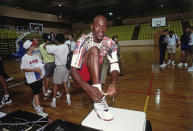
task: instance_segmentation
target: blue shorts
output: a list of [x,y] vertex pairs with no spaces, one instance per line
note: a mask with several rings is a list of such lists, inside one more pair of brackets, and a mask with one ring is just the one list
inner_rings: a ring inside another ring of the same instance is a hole
[[181,45],[181,50],[183,51],[187,51],[188,53],[189,45]]

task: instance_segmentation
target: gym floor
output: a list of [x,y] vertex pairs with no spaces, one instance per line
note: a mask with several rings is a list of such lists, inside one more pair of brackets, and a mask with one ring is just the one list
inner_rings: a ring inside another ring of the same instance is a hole
[[[169,66],[165,69],[159,69],[158,64],[159,56],[158,47],[150,46],[137,46],[133,47],[121,47],[121,55],[124,76],[119,77],[118,94],[115,98],[115,101],[113,102],[112,98],[107,98],[107,102],[109,106],[126,109],[146,112],[147,119],[151,121],[153,131],[192,131],[193,129],[193,73],[187,72],[185,68],[180,69],[176,66]],[[71,85],[71,95],[72,105],[68,106],[66,102],[66,98],[64,94],[64,89],[60,88],[63,94],[61,98],[57,99],[57,108],[50,108],[51,97],[47,100],[43,100],[43,95],[41,95],[41,104],[47,114],[48,113],[52,121],[56,119],[63,119],[75,123],[81,123],[82,121],[89,113],[93,108],[93,106],[87,94],[74,82]],[[4,60],[4,64],[6,72],[11,76],[16,77],[13,81],[9,83],[9,86],[14,86],[9,89],[9,91],[13,100],[13,104],[7,105],[0,109],[1,112],[9,113],[20,109],[31,112],[36,113],[32,105],[32,96],[30,88],[23,83],[24,79],[24,73],[20,69],[20,64],[15,60]],[[106,90],[110,82],[110,76],[108,75],[106,83],[104,86],[104,90]],[[177,52],[176,61],[179,62],[180,58],[180,51],[178,48]],[[3,91],[0,91],[1,98],[3,94]],[[18,83],[18,85],[14,85]],[[51,83],[50,88],[51,90]]]

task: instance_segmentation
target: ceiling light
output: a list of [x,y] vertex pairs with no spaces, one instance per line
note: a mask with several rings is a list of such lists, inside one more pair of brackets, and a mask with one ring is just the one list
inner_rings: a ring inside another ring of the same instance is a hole
[[57,6],[61,7],[63,5],[60,4]]
[[112,16],[114,14],[111,12],[109,12],[109,16]]

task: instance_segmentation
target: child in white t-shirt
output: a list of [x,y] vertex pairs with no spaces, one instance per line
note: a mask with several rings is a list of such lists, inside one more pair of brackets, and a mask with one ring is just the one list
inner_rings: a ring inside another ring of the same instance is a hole
[[58,33],[56,36],[56,44],[58,45],[47,45],[46,48],[48,53],[54,54],[55,60],[55,64],[56,66],[54,71],[53,80],[54,87],[53,92],[53,96],[51,104],[50,102],[51,107],[56,107],[56,94],[58,87],[58,85],[63,84],[65,88],[66,96],[68,105],[71,105],[70,94],[67,84],[68,79],[69,75],[69,71],[66,66],[67,60],[67,56],[69,52],[68,46],[64,44],[64,35],[62,33]]
[[21,68],[25,73],[26,81],[28,85],[32,90],[33,94],[33,101],[32,103],[37,113],[42,116],[45,117],[47,116],[47,114],[43,112],[43,108],[40,105],[39,97],[41,86],[42,88],[41,80],[45,74],[44,65],[41,60],[38,56],[33,54],[32,52],[34,51],[35,47],[33,43],[31,41],[27,40],[23,46],[25,50],[26,48],[26,53],[22,58]]

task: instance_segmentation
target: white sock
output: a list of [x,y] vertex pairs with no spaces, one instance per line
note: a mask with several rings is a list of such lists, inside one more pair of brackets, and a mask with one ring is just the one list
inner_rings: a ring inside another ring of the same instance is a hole
[[92,86],[96,87],[102,92],[101,84],[93,84]]
[[48,96],[48,93],[44,93],[44,96]]
[[52,102],[56,102],[56,98],[52,98]]
[[9,97],[9,94],[5,94],[4,97]]
[[67,99],[70,100],[70,94],[66,94]]

